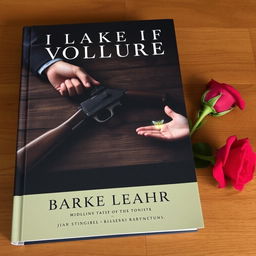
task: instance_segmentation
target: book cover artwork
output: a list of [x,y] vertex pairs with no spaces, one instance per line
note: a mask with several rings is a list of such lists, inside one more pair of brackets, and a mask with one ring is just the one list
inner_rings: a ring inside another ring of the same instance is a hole
[[181,82],[173,20],[153,20],[124,22],[25,27],[23,33],[23,49],[15,184],[13,208],[12,244],[17,245],[46,241],[79,239],[136,234],[187,231],[196,230],[203,227],[203,222],[193,160]]

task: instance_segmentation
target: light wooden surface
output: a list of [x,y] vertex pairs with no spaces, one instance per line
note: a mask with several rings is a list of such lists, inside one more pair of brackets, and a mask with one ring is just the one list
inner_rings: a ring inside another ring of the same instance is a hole
[[94,1],[84,0],[62,1],[64,0],[44,1],[14,1],[0,0],[0,129],[0,255],[45,255],[94,255],[153,255],[157,256],[168,255],[196,255],[219,255],[224,256],[243,255],[256,255],[256,184],[255,180],[248,184],[243,192],[238,192],[229,187],[221,190],[216,188],[216,183],[212,177],[210,169],[197,170],[197,174],[206,228],[196,233],[161,235],[140,236],[68,242],[51,243],[21,247],[10,246],[10,238],[15,147],[21,50],[21,29],[24,25],[116,21],[147,19],[170,18],[175,18],[176,31],[186,103],[190,118],[194,116],[199,106],[199,100],[205,85],[211,78],[234,85],[241,93],[247,104],[245,111],[237,109],[225,116],[218,118],[209,118],[205,125],[195,136],[192,140],[209,142],[215,148],[222,146],[229,135],[236,135],[240,138],[248,137],[256,151],[256,17],[256,2],[252,0],[218,0],[214,1],[192,0],[156,1],[146,0],[142,1],[134,0],[100,0]]

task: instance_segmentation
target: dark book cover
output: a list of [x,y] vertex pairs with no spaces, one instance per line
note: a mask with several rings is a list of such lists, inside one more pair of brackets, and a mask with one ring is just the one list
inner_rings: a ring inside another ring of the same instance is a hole
[[192,154],[181,81],[174,26],[172,20],[152,20],[123,22],[25,27],[23,33],[23,48],[15,183],[12,234],[12,244],[18,245],[37,242],[111,236],[168,232],[191,231],[203,227],[203,222]]

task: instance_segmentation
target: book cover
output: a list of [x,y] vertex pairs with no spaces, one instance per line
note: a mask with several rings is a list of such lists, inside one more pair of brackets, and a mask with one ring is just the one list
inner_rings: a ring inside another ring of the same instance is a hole
[[203,221],[192,153],[181,81],[174,26],[172,20],[140,21],[24,27],[23,34],[23,45],[17,149],[11,242],[15,245],[20,245],[39,242],[155,233],[193,231],[203,227]]

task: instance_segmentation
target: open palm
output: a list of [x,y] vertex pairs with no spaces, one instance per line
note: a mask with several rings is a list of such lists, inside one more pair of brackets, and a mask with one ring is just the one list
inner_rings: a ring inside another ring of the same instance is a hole
[[161,125],[156,125],[141,127],[137,128],[136,131],[138,135],[148,136],[165,140],[173,140],[182,138],[188,135],[189,135],[189,128],[187,118],[175,112],[167,106],[165,106],[164,110],[167,115],[173,119],[169,122]]

